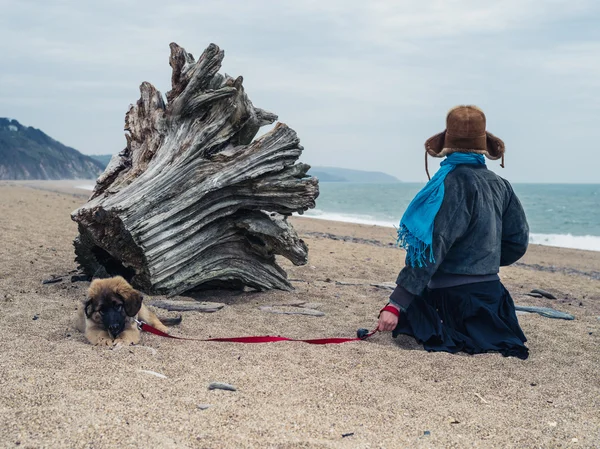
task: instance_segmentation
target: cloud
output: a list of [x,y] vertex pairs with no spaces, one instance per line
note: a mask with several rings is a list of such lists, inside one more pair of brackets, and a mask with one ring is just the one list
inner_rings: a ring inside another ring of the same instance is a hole
[[[600,16],[600,4],[592,0],[505,0],[486,2],[472,0],[394,1],[378,0],[216,1],[128,1],[106,0],[101,2],[22,0],[0,0],[0,52],[3,56],[3,68],[0,74],[0,116],[8,115],[43,130],[67,144],[89,153],[117,152],[123,147],[122,124],[127,106],[137,100],[140,82],[149,81],[164,93],[170,88],[169,43],[175,41],[197,56],[212,41],[226,50],[223,70],[234,76],[243,74],[246,89],[255,105],[271,110],[298,132],[305,147],[304,159],[312,163],[388,171],[406,180],[422,180],[422,142],[430,135],[443,129],[445,112],[456,103],[476,103],[487,112],[490,129],[506,140],[511,163],[505,173],[518,179],[531,179],[525,165],[544,147],[548,153],[558,155],[567,140],[575,148],[584,147],[596,132],[592,118],[600,106],[598,97],[600,36],[594,25]],[[549,160],[549,170],[535,172],[536,179],[554,176],[567,181],[597,178],[590,164],[573,177],[558,163]]]

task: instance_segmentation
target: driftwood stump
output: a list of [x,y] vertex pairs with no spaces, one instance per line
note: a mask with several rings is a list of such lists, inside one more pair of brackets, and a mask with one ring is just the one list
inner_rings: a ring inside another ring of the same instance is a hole
[[285,272],[276,262],[275,255],[282,255],[298,266],[307,263],[307,247],[287,221],[287,216],[313,208],[318,194],[318,180],[307,175],[308,165],[296,162],[303,150],[294,131],[281,122],[259,139],[253,140],[260,128],[278,120],[276,115],[253,106],[244,90],[241,76],[235,79],[218,73],[225,53],[212,43],[197,61],[181,47],[171,43],[172,90],[167,93],[165,102],[160,92],[147,81],[140,86],[141,97],[125,116],[127,147],[113,158],[103,174],[98,178],[91,198],[85,205],[72,213],[72,219],[78,223],[79,234],[74,243],[77,262],[88,275],[121,274],[143,291],[173,295],[203,286],[238,288],[246,286],[256,289],[292,289]]

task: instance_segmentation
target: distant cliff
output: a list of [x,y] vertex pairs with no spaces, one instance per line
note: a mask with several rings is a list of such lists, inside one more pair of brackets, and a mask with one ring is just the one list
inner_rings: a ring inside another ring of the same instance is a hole
[[309,174],[318,178],[320,182],[341,182],[364,183],[395,183],[402,182],[394,176],[381,172],[377,172],[357,170],[347,169],[335,167],[322,167],[314,166],[309,170]]
[[18,121],[0,117],[0,180],[28,180],[37,179],[46,180],[69,179],[95,179],[104,169],[103,164],[53,139],[38,129],[21,125]]

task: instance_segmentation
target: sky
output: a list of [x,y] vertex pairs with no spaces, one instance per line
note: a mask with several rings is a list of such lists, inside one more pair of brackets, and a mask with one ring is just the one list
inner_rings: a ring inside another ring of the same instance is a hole
[[87,154],[114,154],[125,148],[124,117],[129,105],[139,99],[139,85],[147,80],[165,94],[170,88],[169,43],[176,42],[197,57],[212,42],[226,51],[222,72],[244,77],[244,86],[254,105],[278,114],[280,120],[296,130],[305,149],[300,160],[310,164],[387,172],[404,181],[425,181],[423,142],[445,128],[446,111],[458,104],[476,104],[486,112],[488,130],[506,142],[506,169],[500,169],[498,161],[489,161],[487,166],[512,182],[600,183],[599,133],[600,121],[600,2],[596,0],[392,0],[293,0],[167,1],[145,0],[62,1],[0,0],[0,117],[11,117]]

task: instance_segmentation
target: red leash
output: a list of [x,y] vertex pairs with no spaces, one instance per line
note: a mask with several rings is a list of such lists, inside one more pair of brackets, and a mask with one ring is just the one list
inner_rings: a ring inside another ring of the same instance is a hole
[[[285,341],[304,342],[304,343],[321,345],[326,344],[338,344],[347,342],[365,340],[378,332],[378,328],[372,331],[362,328],[358,330],[356,338],[331,338],[309,339],[291,339],[286,337],[272,336],[250,336],[244,337],[214,338],[202,339],[179,337],[167,334],[142,321],[135,320],[141,330],[163,337],[180,340],[211,342],[253,343],[261,343]],[[398,310],[388,305],[381,310],[390,311],[399,316]]]
[[285,341],[289,341],[302,342],[310,344],[337,344],[346,342],[363,340],[375,334],[377,330],[370,332],[365,329],[359,329],[357,338],[331,338],[309,339],[291,339],[286,337],[272,336],[252,336],[242,337],[216,338],[200,339],[179,337],[167,334],[144,322],[138,321],[138,325],[141,330],[163,337],[180,340],[184,340],[210,342],[222,342],[245,343],[261,343]]

